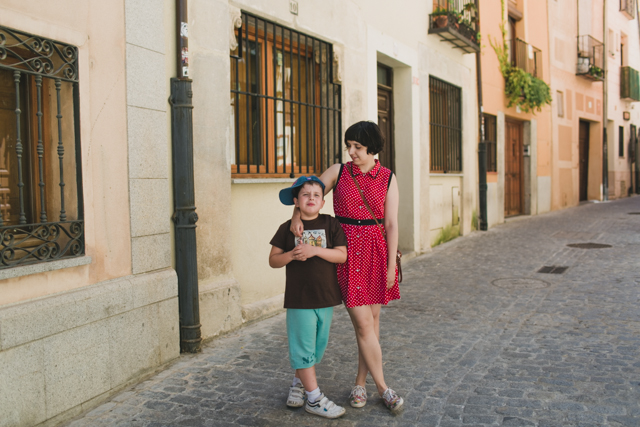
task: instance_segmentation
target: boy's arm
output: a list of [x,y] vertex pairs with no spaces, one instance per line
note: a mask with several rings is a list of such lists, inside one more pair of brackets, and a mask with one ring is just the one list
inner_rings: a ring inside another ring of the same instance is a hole
[[293,251],[286,252],[282,249],[275,246],[272,246],[269,257],[269,265],[273,268],[280,268],[285,266],[289,263],[294,259],[293,255]]
[[298,260],[304,261],[309,258],[317,256],[329,262],[341,264],[347,261],[347,250],[346,246],[337,246],[333,248],[324,248],[313,246],[306,244],[302,244],[293,249],[293,257]]

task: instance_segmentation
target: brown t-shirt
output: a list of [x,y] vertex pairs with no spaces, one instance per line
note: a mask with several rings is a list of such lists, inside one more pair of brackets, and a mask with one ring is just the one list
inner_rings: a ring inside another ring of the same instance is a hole
[[[303,261],[292,261],[286,265],[286,283],[284,308],[305,309],[315,309],[335,306],[341,304],[342,300],[337,278],[336,268],[335,264],[316,256]],[[320,213],[317,218],[309,221],[303,220],[304,231],[302,239],[304,243],[327,248],[333,248],[339,246],[347,246],[346,237],[339,222],[333,217]],[[294,249],[298,240],[290,230],[291,219],[280,226],[278,230],[269,244],[288,252]]]

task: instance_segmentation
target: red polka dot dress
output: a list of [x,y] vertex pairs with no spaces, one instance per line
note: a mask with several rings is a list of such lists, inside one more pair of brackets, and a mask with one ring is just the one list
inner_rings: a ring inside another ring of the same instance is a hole
[[374,168],[364,175],[357,166],[350,162],[342,166],[333,193],[334,211],[336,218],[340,221],[348,242],[348,256],[346,264],[337,264],[337,273],[343,300],[348,308],[376,304],[387,305],[389,301],[400,299],[397,267],[394,287],[386,289],[387,259],[387,243],[364,203],[350,174],[351,167],[353,167],[353,173],[378,221],[384,229],[384,205],[392,174],[390,170],[384,167],[376,159]]

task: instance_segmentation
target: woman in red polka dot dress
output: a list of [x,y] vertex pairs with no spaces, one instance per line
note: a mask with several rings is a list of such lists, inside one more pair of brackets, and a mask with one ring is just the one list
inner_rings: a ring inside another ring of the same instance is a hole
[[[337,265],[338,278],[343,298],[355,330],[358,347],[358,372],[350,397],[351,407],[362,407],[366,404],[367,394],[365,387],[366,376],[370,373],[387,407],[394,412],[400,410],[404,400],[387,386],[384,380],[381,349],[379,341],[379,318],[382,305],[399,298],[398,273],[395,256],[398,244],[398,218],[399,192],[395,175],[376,160],[374,156],[382,150],[385,141],[376,123],[363,121],[353,125],[345,132],[345,147],[352,161],[345,164],[335,164],[325,171],[320,178],[325,185],[325,194],[333,189],[334,212],[342,226],[348,241],[348,258],[346,263]],[[355,183],[355,177],[371,209],[386,233],[386,240],[362,199]],[[302,224],[296,209],[292,221],[291,231],[298,236],[302,234]]]

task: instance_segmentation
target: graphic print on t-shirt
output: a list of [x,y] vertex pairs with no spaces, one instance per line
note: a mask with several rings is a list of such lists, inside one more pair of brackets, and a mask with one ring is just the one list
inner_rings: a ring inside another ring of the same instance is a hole
[[298,237],[295,238],[295,245],[297,246],[301,243],[310,244],[308,245],[315,246],[325,248],[327,247],[327,242],[326,233],[324,229],[320,229],[316,230],[304,230],[302,238]]

